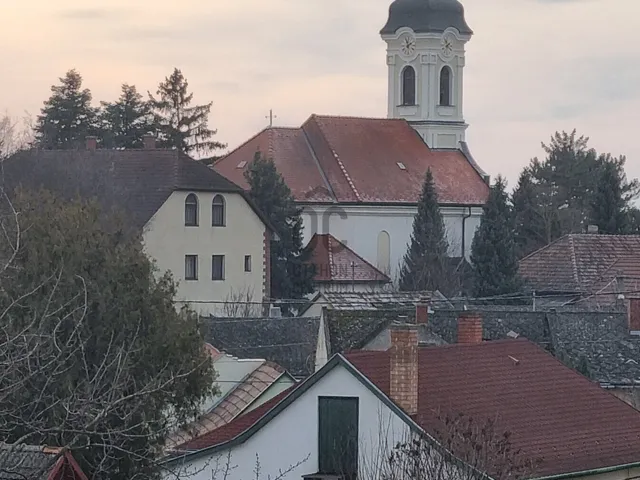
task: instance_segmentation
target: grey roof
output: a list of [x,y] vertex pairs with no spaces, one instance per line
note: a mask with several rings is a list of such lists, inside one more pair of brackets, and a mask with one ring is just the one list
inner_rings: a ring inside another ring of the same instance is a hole
[[[128,150],[34,150],[20,153],[3,162],[4,184],[10,191],[20,185],[26,188],[43,188],[67,197],[96,198],[104,207],[115,208],[130,215],[136,226],[143,227],[174,191],[204,191],[226,193],[237,193],[247,198],[244,190],[207,166],[173,150],[161,149],[132,149]],[[261,213],[249,202],[259,216],[267,223]]]
[[450,27],[454,27],[462,34],[472,34],[472,31],[466,22],[464,15],[464,8],[458,0],[396,0],[390,5],[388,20],[380,34],[393,34],[402,27],[408,27],[417,33],[443,32]]
[[[628,326],[628,312],[618,305],[597,310],[587,310],[570,307],[548,311],[535,311],[526,307],[473,306],[473,310],[481,313],[483,320],[483,338],[488,341],[510,338],[514,335],[526,338],[542,347],[570,366],[603,385],[616,386],[640,386],[640,336],[630,334]],[[403,317],[406,322],[413,322],[415,318],[415,307],[375,312],[365,311],[329,311],[326,316],[332,353],[362,348],[391,324]],[[448,343],[455,343],[457,339],[457,319],[464,309],[435,309],[429,314],[428,327],[420,336],[422,342],[437,343],[439,338]]]
[[204,319],[205,327],[205,340],[218,349],[240,358],[262,358],[279,364],[295,377],[305,377],[315,372],[315,361],[318,335],[320,326],[320,317],[240,318],[229,318],[209,317]]
[[450,305],[448,301],[439,291],[431,292],[422,291],[410,292],[325,292],[321,294],[330,308],[336,310],[364,310],[369,311],[384,310],[407,307],[412,308],[424,297],[430,297],[435,307],[443,307]]
[[0,479],[5,480],[20,480],[39,479],[46,480],[58,456],[57,450],[48,450],[38,446],[0,444]]

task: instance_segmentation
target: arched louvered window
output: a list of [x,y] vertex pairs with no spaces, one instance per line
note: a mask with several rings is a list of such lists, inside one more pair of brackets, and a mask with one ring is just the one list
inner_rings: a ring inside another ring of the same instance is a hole
[[219,227],[225,226],[225,201],[223,195],[215,195],[213,199],[212,206],[212,226]]
[[452,104],[451,92],[452,88],[452,73],[450,67],[444,66],[440,73],[440,100],[439,104],[443,106],[451,106]]
[[406,66],[402,72],[402,105],[416,105],[416,76],[415,69],[411,66]]
[[192,193],[187,196],[185,202],[185,226],[198,226],[198,197]]

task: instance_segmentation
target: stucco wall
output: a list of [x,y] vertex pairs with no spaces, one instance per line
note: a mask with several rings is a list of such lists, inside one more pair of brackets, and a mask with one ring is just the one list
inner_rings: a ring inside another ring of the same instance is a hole
[[343,367],[338,366],[246,442],[229,451],[219,451],[214,455],[197,458],[192,463],[174,464],[172,468],[182,474],[192,474],[189,480],[212,480],[212,468],[225,464],[229,452],[231,456],[230,464],[236,468],[230,471],[227,480],[244,480],[255,478],[256,454],[260,464],[260,479],[277,477],[279,471],[304,460],[302,464],[284,476],[282,480],[299,480],[302,475],[316,473],[318,468],[318,396],[347,396],[359,398],[359,467],[362,473],[359,478],[372,478],[365,473],[376,469],[375,462],[384,457],[380,451],[388,451],[388,447],[406,439],[409,432],[407,425],[381,402],[370,390],[357,380]]
[[[418,207],[382,206],[364,206],[310,205],[305,207],[302,215],[304,226],[304,240],[307,244],[314,233],[330,233],[339,240],[344,242],[353,250],[375,266],[384,271],[384,265],[380,265],[378,259],[378,239],[381,231],[388,232],[390,239],[390,273],[392,278],[396,277],[399,266],[407,250],[413,228],[413,222]],[[462,252],[462,242],[463,218],[469,215],[469,207],[441,207],[450,247],[450,255],[458,257]],[[482,207],[471,207],[471,217],[465,220],[464,250],[466,259],[469,259],[473,236],[480,223],[482,212]]]
[[[261,301],[263,297],[263,284],[264,224],[240,195],[227,193],[223,194],[226,204],[226,227],[212,227],[211,208],[214,192],[195,192],[199,202],[199,226],[191,227],[184,224],[184,202],[189,192],[178,191],[173,193],[148,223],[144,235],[145,248],[148,255],[155,259],[161,272],[171,271],[178,284],[177,302],[191,302],[192,309],[204,313],[215,313],[221,310],[223,303],[233,292],[252,291],[254,301]],[[212,280],[212,255],[225,255],[225,278],[222,282]],[[185,280],[185,255],[198,255],[198,280]],[[244,272],[244,255],[251,255],[251,272]]]

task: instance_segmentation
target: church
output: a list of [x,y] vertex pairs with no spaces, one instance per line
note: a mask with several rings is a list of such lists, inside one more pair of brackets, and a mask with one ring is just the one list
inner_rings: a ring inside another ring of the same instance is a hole
[[432,171],[449,241],[451,256],[469,258],[473,236],[480,222],[483,206],[489,194],[489,177],[475,161],[465,140],[466,124],[463,113],[463,77],[465,62],[465,46],[474,34],[466,21],[463,7],[458,0],[395,0],[389,8],[388,20],[379,33],[386,44],[386,63],[388,67],[388,118],[363,118],[312,114],[301,126],[293,128],[270,127],[261,131],[214,164],[213,168],[231,180],[246,188],[244,172],[257,150],[272,159],[303,211],[305,243],[316,234],[328,234],[384,274],[396,278],[409,243],[419,198],[427,170]]

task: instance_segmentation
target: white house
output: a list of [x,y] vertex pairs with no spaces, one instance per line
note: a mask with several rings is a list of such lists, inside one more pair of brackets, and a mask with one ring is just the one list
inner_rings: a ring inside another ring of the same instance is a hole
[[[180,475],[191,480],[293,479],[327,479],[432,478],[439,480],[454,478],[451,469],[472,467],[496,479],[518,474],[531,479],[590,478],[601,480],[628,480],[640,474],[640,413],[563,364],[525,338],[483,342],[481,319],[470,313],[460,318],[457,345],[419,347],[417,325],[397,324],[391,329],[391,349],[336,355],[314,375],[226,425],[179,446],[164,461],[168,479]],[[412,462],[412,466],[426,470],[415,476],[388,476],[388,457],[398,444],[421,438],[435,464]],[[482,478],[469,470],[467,475],[456,478]],[[453,468],[450,459],[463,461]]]
[[473,33],[465,22],[463,6],[457,1],[396,0],[390,7],[388,21],[380,33],[387,46],[385,59],[388,66],[388,119],[340,117],[313,115],[299,128],[267,128],[215,163],[215,169],[238,184],[247,187],[242,174],[258,150],[272,159],[303,209],[304,232],[307,243],[315,234],[331,234],[383,272],[395,278],[408,244],[426,171],[432,170],[447,231],[452,256],[469,258],[473,235],[479,223],[488,192],[488,178],[472,157],[465,141],[466,125],[463,114],[463,72],[465,64],[465,45]]
[[86,151],[29,151],[4,162],[5,184],[45,188],[72,197],[77,194],[85,198],[97,198],[105,208],[114,208],[128,216],[132,226],[142,230],[145,251],[156,263],[160,275],[170,270],[178,284],[177,306],[188,304],[203,315],[223,312],[225,302],[240,296],[258,302],[270,297],[269,274],[269,240],[273,233],[266,219],[250,201],[245,191],[210,168],[173,150],[156,149],[151,138],[146,139],[144,149],[118,150],[95,150],[95,139],[88,138]]

